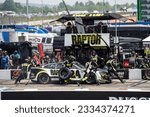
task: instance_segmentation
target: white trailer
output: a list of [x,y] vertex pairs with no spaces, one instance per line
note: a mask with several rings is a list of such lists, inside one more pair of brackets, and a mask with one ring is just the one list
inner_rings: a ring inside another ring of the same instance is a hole
[[[13,29],[8,29],[6,30],[1,30],[0,32],[1,38],[0,36],[1,41],[6,42],[23,42],[27,41],[32,43],[33,46],[36,46],[41,43],[43,44],[43,50],[46,51],[52,52],[53,51],[53,47],[54,37],[58,35],[55,33],[47,33],[43,34],[37,33],[21,32],[17,32]],[[7,33],[7,37],[6,34],[4,36],[4,32],[5,33]]]

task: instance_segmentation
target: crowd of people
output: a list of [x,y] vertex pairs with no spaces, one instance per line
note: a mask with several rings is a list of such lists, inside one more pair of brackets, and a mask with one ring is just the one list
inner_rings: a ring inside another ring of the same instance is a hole
[[8,55],[8,52],[4,50],[3,51],[0,47],[0,69],[5,69],[16,68],[17,70],[18,65],[19,67],[21,57],[17,50],[16,50],[12,53],[14,54]]
[[[12,54],[7,54],[9,53],[5,50],[2,50],[0,47],[0,69],[18,69],[20,67],[23,62],[21,57],[21,53],[20,55],[19,51],[15,50]],[[37,51],[33,50],[32,52],[32,56],[26,58],[24,61],[30,63],[34,66],[39,66],[39,67],[45,64],[47,64],[51,62],[59,62],[63,61],[63,54],[61,52],[57,52],[55,55],[54,53],[50,55],[46,55],[45,53],[44,57],[41,57],[39,52],[36,50]]]

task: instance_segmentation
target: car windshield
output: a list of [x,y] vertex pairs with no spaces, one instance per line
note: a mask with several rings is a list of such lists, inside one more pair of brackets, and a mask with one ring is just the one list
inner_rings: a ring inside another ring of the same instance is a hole
[[85,69],[85,66],[81,64],[78,62],[74,62],[73,65],[73,67],[80,69]]
[[64,65],[64,64],[60,62],[61,63],[51,63],[47,64],[44,66],[42,67],[44,68],[55,69],[59,69],[63,67]]
[[45,64],[44,68],[55,69],[55,65],[56,67],[55,63],[51,63],[46,65]]

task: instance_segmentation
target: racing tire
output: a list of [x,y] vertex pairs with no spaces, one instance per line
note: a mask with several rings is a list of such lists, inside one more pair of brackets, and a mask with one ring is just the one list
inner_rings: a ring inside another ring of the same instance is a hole
[[112,80],[110,76],[108,75],[106,83],[110,84],[111,82],[112,84]]
[[150,69],[146,69],[145,72],[145,78],[146,80],[150,80]]
[[71,70],[68,68],[64,67],[60,69],[59,74],[59,78],[63,80],[66,80],[70,78],[72,74]]
[[44,73],[42,73],[38,75],[38,82],[41,84],[48,84],[50,82],[50,78],[48,74]]
[[86,83],[91,84],[97,83],[96,82],[97,77],[95,73],[91,72],[88,74],[87,73],[87,77],[88,77],[86,81]]

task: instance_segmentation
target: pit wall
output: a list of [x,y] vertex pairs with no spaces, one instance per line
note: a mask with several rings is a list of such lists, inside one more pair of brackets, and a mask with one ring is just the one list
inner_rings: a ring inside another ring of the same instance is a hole
[[[118,73],[120,77],[124,79],[135,80],[141,80],[150,79],[150,69],[121,69],[117,71],[119,72]],[[14,80],[17,76],[16,71],[21,71],[19,70],[14,69],[11,69],[7,70],[0,70],[0,79],[5,80]]]

